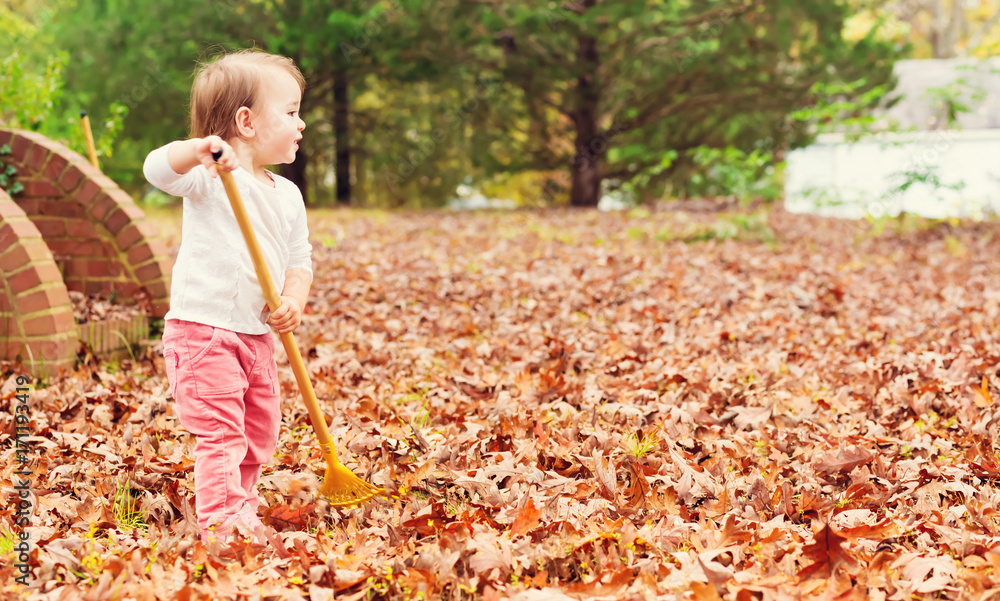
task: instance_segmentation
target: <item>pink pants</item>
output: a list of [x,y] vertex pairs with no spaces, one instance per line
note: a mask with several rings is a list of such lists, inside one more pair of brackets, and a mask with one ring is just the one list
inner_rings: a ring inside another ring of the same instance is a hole
[[271,459],[277,444],[281,417],[273,339],[271,334],[250,335],[192,322],[171,319],[166,321],[162,338],[166,369],[172,395],[176,401],[181,424],[196,437],[194,470],[198,523],[204,534],[208,527],[236,514],[246,505],[255,513],[260,502],[255,490],[262,466]]

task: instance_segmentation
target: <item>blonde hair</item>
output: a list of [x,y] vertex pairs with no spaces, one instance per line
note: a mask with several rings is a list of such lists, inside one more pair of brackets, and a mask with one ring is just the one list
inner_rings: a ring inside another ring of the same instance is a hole
[[253,110],[258,103],[265,80],[265,69],[270,68],[283,69],[295,79],[303,92],[305,87],[305,81],[300,71],[291,59],[257,50],[250,49],[227,54],[198,66],[191,92],[191,138],[201,138],[211,135],[216,135],[228,140],[239,137],[234,118],[239,108],[245,106]]

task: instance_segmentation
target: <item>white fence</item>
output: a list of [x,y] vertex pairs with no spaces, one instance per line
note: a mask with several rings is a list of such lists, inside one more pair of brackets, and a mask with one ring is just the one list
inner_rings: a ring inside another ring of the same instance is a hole
[[893,215],[906,211],[930,217],[968,216],[981,217],[990,213],[1000,213],[1000,129],[969,131],[943,130],[898,134],[878,134],[856,141],[847,141],[842,134],[821,135],[814,145],[791,152],[787,160],[785,187],[786,207],[791,212],[808,212],[831,216],[855,218],[867,216]]

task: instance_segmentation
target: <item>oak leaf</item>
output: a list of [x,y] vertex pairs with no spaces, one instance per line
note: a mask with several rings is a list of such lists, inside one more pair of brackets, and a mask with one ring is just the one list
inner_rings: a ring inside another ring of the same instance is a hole
[[803,557],[814,562],[804,567],[798,573],[798,578],[800,582],[813,577],[830,578],[837,567],[844,566],[851,568],[857,566],[858,562],[843,545],[849,540],[836,532],[829,524],[824,522],[814,529],[814,542],[803,547],[802,553]]

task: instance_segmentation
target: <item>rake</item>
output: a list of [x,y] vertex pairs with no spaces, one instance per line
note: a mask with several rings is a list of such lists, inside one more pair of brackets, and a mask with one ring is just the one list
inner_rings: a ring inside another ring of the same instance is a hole
[[[375,487],[354,474],[339,461],[330,433],[293,334],[289,332],[279,334],[308,411],[309,417],[327,465],[323,485],[319,493],[327,498],[331,505],[345,507],[364,504],[376,496],[386,494],[385,489]],[[275,287],[235,182],[231,173],[220,170],[219,174],[248,248],[267,304],[273,314],[281,304],[280,297]],[[212,154],[216,162],[221,156],[221,150]]]

